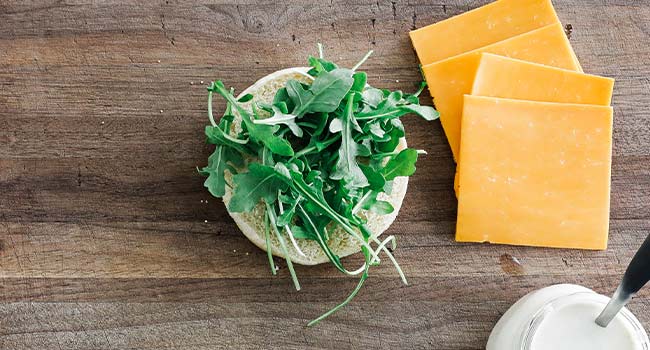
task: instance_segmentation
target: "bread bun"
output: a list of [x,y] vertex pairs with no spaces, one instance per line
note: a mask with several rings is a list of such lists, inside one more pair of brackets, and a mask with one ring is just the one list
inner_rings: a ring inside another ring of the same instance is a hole
[[[250,110],[252,102],[262,102],[271,103],[277,90],[285,86],[287,80],[294,79],[307,84],[311,83],[312,79],[307,73],[310,68],[304,67],[282,69],[264,77],[240,93],[240,97],[246,94],[254,95],[253,101],[243,104],[243,107]],[[397,177],[393,182],[393,187],[390,196],[382,192],[377,198],[390,202],[395,209],[391,214],[381,215],[367,211],[360,211],[357,215],[367,219],[367,225],[373,233],[380,234],[388,229],[397,216],[407,190],[408,177]],[[264,205],[260,202],[251,212],[239,213],[228,212],[245,236],[259,248],[266,251],[266,246],[264,220]],[[287,245],[289,256],[294,263],[305,265],[313,265],[328,262],[328,259],[316,241],[297,239],[297,243],[305,256],[299,254],[291,243]],[[360,243],[339,227],[334,227],[330,232],[330,238],[328,244],[334,253],[340,257],[344,257],[360,251]],[[276,236],[271,234],[272,255],[285,258]],[[223,200],[227,208],[232,195],[231,188],[227,186]],[[235,113],[235,120],[233,124],[233,131],[239,131],[241,127],[241,118]],[[407,146],[406,140],[402,137],[396,151],[404,150]],[[282,230],[286,242],[290,242],[286,232]],[[231,176],[227,173],[227,179],[231,184]]]

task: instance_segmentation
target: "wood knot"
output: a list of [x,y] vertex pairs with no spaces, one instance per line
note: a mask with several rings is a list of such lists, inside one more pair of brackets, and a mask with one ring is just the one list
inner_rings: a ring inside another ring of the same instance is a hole
[[271,9],[267,8],[261,8],[258,6],[249,6],[242,5],[237,6],[238,12],[243,28],[247,32],[257,34],[262,34],[268,31],[269,27],[275,29],[283,27],[286,23],[288,16],[288,9],[278,6]]

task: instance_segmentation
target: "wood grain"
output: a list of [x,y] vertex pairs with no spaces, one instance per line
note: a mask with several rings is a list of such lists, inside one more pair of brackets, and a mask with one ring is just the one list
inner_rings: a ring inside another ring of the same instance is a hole
[[[482,349],[495,321],[512,303],[528,291],[557,282],[579,283],[606,294],[612,291],[631,256],[650,229],[650,98],[650,4],[633,0],[554,1],[561,20],[572,25],[571,42],[586,72],[615,77],[615,118],[610,241],[609,250],[600,252],[466,244],[453,242],[456,203],[452,188],[454,165],[440,125],[411,118],[405,121],[410,144],[430,153],[419,161],[404,207],[390,233],[398,236],[397,256],[411,284],[402,286],[391,267],[379,266],[353,303],[316,328],[306,328],[305,323],[344,298],[356,282],[325,266],[297,268],[303,290],[294,291],[282,260],[278,277],[271,276],[264,255],[240,234],[219,201],[208,196],[194,167],[204,164],[210,151],[203,143],[207,82],[220,77],[240,91],[260,77],[280,68],[303,65],[317,42],[325,43],[327,56],[351,66],[370,48],[376,52],[365,66],[373,86],[412,91],[420,78],[407,32],[484,4],[487,0],[311,2],[242,1],[229,3],[214,1],[7,1],[0,2],[0,349],[159,349],[284,348]],[[646,290],[629,306],[650,329],[650,293]],[[351,265],[360,263],[359,256],[344,260]]]

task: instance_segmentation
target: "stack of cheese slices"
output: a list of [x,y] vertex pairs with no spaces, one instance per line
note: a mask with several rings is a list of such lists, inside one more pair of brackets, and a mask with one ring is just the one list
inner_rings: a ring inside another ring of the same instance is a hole
[[550,0],[500,0],[482,7],[414,31],[410,35],[421,63],[423,72],[457,164],[455,187],[458,200],[458,217],[456,235],[458,241],[589,249],[606,249],[609,215],[612,133],[612,79],[584,74]]

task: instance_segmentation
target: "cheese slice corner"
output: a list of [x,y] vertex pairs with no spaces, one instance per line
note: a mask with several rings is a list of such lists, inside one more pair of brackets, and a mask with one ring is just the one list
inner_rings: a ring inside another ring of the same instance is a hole
[[460,186],[456,240],[463,242],[487,242],[504,244],[601,250],[607,247],[609,214],[612,129],[612,108],[608,106],[537,102],[466,95],[462,126],[460,177]]
[[478,8],[410,32],[411,39],[421,64],[424,65],[498,42],[509,38],[559,21],[556,13],[550,0],[499,0]]

